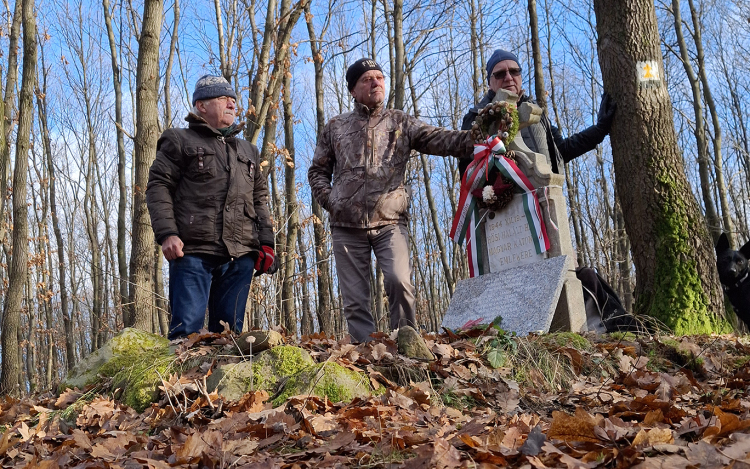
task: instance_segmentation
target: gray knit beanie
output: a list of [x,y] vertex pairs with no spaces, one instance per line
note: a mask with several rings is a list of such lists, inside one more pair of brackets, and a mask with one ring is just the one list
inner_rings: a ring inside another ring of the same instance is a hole
[[500,49],[496,49],[491,56],[487,63],[487,79],[489,84],[494,67],[500,62],[506,60],[512,60],[516,62],[520,69],[520,63],[516,55],[508,51]]
[[218,97],[227,96],[236,99],[236,94],[234,90],[223,76],[204,75],[196,83],[193,95],[192,104],[194,105],[199,100],[204,100]]

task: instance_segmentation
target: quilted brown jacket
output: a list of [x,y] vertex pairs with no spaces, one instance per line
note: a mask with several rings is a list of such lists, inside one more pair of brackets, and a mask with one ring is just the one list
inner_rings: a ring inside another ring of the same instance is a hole
[[171,235],[178,235],[184,243],[183,253],[198,253],[237,257],[258,251],[261,245],[274,246],[274,237],[268,203],[267,181],[260,169],[258,149],[252,144],[235,136],[242,130],[242,124],[226,137],[192,112],[186,117],[189,127],[185,129],[168,129],[158,138],[156,158],[150,169],[146,195],[147,203],[156,240],[160,244]]
[[473,143],[469,132],[448,130],[426,124],[400,110],[377,108],[373,110],[359,103],[355,103],[355,110],[331,118],[320,136],[308,174],[313,196],[330,214],[331,225],[341,227],[372,228],[406,221],[408,215],[409,195],[404,184],[406,165],[414,150],[427,154],[444,156],[453,155],[460,157],[473,149]]

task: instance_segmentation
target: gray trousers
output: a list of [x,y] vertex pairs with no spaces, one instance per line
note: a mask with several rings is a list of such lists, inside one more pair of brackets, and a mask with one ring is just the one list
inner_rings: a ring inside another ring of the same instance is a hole
[[355,341],[362,342],[370,340],[370,334],[377,330],[370,308],[371,252],[374,252],[384,276],[384,284],[389,303],[391,330],[407,325],[416,327],[415,308],[415,289],[411,282],[411,263],[408,228],[403,224],[395,224],[372,229],[332,227],[332,241],[344,311],[350,334]]

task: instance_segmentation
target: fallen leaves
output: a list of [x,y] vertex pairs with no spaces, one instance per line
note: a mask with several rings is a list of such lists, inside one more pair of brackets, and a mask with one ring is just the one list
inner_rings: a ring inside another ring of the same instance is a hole
[[[61,395],[0,401],[0,421],[5,427],[0,440],[0,463],[3,467],[78,468],[143,468],[201,467],[274,468],[393,467],[416,468],[500,467],[535,468],[687,468],[750,467],[750,398],[750,367],[746,363],[750,348],[736,338],[686,338],[653,342],[660,347],[676,343],[671,359],[653,360],[643,352],[648,342],[599,342],[586,351],[566,345],[554,345],[554,351],[577,375],[574,381],[552,393],[539,386],[518,385],[499,348],[484,346],[495,340],[481,327],[465,332],[447,331],[426,341],[438,360],[427,365],[400,357],[394,341],[383,333],[367,344],[340,343],[320,333],[303,339],[302,344],[318,362],[334,361],[350,369],[364,370],[371,382],[383,387],[380,395],[336,404],[315,396],[295,396],[273,409],[265,391],[248,392],[238,402],[225,402],[205,389],[204,379],[216,361],[195,367],[185,374],[166,378],[163,386],[164,400],[140,414],[102,394],[92,399],[88,390],[66,390]],[[187,359],[214,354],[211,350],[233,346],[230,336],[202,333],[178,343],[178,355]],[[527,369],[527,383],[545,379],[545,370]],[[61,418],[65,408],[77,410],[74,427]],[[169,397],[181,396],[180,405],[170,405]],[[735,352],[737,368],[726,354]],[[681,352],[685,358],[682,365],[676,364]],[[498,353],[494,360],[482,353]]]

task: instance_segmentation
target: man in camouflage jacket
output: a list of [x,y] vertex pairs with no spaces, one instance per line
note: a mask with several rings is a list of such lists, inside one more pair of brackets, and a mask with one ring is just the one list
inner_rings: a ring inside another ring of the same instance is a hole
[[341,293],[350,335],[357,341],[367,341],[376,328],[370,309],[370,263],[373,250],[384,275],[385,287],[389,302],[391,330],[408,325],[416,328],[414,287],[411,281],[409,235],[407,227],[409,199],[410,194],[404,184],[406,165],[414,150],[427,154],[460,156],[474,148],[469,132],[447,130],[428,125],[399,110],[384,108],[385,83],[381,67],[372,59],[361,59],[348,68],[346,76],[348,88],[354,99],[354,110],[331,118],[320,136],[308,174],[313,196],[330,214],[333,247]]
[[252,144],[237,137],[245,124],[235,125],[236,94],[224,77],[206,75],[197,82],[193,96],[193,111],[186,118],[188,129],[167,129],[158,140],[156,157],[150,169],[146,198],[156,239],[169,263],[169,300],[172,315],[168,337],[174,339],[199,331],[203,326],[207,306],[209,331],[220,332],[224,329],[222,321],[237,333],[242,330],[246,303],[253,273],[274,273],[274,237],[268,205],[267,182],[260,168],[258,149]]

